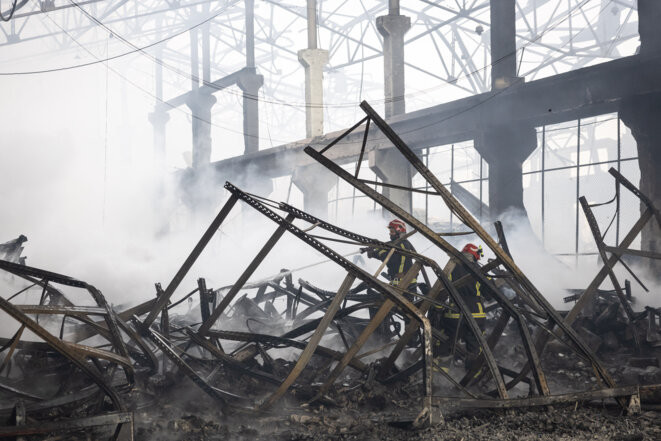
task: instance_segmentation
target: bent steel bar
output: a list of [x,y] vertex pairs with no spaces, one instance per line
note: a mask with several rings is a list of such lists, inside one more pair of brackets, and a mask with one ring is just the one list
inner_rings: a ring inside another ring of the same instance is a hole
[[[198,332],[200,336],[204,336],[229,305],[243,287],[253,273],[281,238],[285,231],[285,227],[279,226],[256,256],[250,263],[229,291],[210,315],[199,328]],[[290,222],[294,219],[294,215],[289,215],[285,222]]]
[[431,365],[431,327],[428,319],[411,303],[395,290],[379,281],[370,274],[361,269],[333,250],[304,232],[297,227],[236,187],[227,181],[225,188],[233,194],[264,215],[279,225],[284,226],[292,234],[309,245],[364,282],[369,286],[395,302],[405,312],[421,324],[423,331],[424,354],[430,359],[426,364],[424,373],[425,383],[425,393],[423,409],[420,414],[428,423],[432,422],[431,402],[432,382],[432,370],[428,368],[427,364]]
[[[389,313],[395,305],[391,300],[387,299],[381,306],[353,344],[345,354],[341,362],[336,366],[320,389],[317,395],[319,397],[326,393],[342,372],[352,358],[358,354],[358,352],[376,330],[381,323],[385,320]],[[421,267],[421,261],[416,261],[402,278],[400,282],[401,286],[406,286],[411,283],[418,273]],[[425,361],[431,360],[431,357],[425,354]]]
[[190,254],[184,262],[167,287],[164,292],[156,301],[142,324],[144,328],[148,328],[152,324],[156,317],[167,304],[170,298],[206,246],[234,206],[237,200],[235,197],[230,197],[218,214],[211,223]]
[[29,317],[3,298],[0,297],[0,309],[4,310],[6,313],[24,325],[42,339],[50,346],[64,356],[85,373],[106,393],[113,403],[116,408],[121,411],[125,410],[124,405],[115,391],[103,378],[100,373],[91,367],[86,361],[84,357],[79,354],[71,347],[55,337]]
[[620,284],[610,265],[605,251],[601,233],[595,217],[585,197],[581,196],[579,200],[583,210],[601,258],[608,272],[609,277],[627,317],[629,326],[634,338],[635,344],[639,352],[641,351],[640,340],[637,329],[633,321],[634,317],[634,313],[631,306],[627,300]]
[[233,394],[229,392],[218,389],[210,385],[173,350],[170,343],[162,335],[147,327],[145,331],[154,344],[159,347],[168,358],[176,364],[178,368],[206,393],[213,398],[220,402],[224,411],[226,406],[237,407],[228,400],[237,401],[243,404],[249,403],[251,401],[245,397]]
[[71,432],[92,427],[107,426],[128,424],[131,432],[131,439],[133,439],[133,412],[115,412],[105,414],[73,419],[71,418],[58,421],[41,421],[36,423],[24,424],[12,427],[8,426],[0,426],[0,438],[11,437],[17,437],[41,434],[45,435],[52,432]]
[[[367,102],[363,101],[360,106],[372,120],[411,164],[440,195],[452,211],[470,228],[479,236],[502,262],[505,267],[514,277],[544,309],[554,322],[590,360],[599,375],[608,386],[614,387],[615,383],[607,371],[592,351],[569,325],[565,324],[563,319],[518,267],[512,259],[482,227],[478,221],[457,201],[436,177],[392,129],[371,107]],[[529,358],[537,358],[535,349],[527,343],[524,345],[529,354]],[[520,322],[519,328],[525,341],[528,331]],[[451,246],[453,254],[457,254],[460,261],[465,262],[466,258]],[[485,279],[473,268],[469,266],[469,270],[478,278]],[[505,298],[498,289],[494,290],[501,298]],[[519,314],[514,311],[509,311],[515,318]],[[440,245],[440,241],[431,239]],[[306,151],[312,149],[306,147]]]
[[37,268],[18,264],[0,259],[0,268],[17,275],[25,275],[48,280],[60,284],[80,288],[87,288],[87,283],[71,277]]
[[267,409],[273,405],[287,390],[299,376],[307,365],[315,351],[316,348],[334,317],[355,279],[354,275],[348,274],[345,278],[330,305],[302,353],[300,355],[296,364],[286,379],[272,395],[265,400],[260,409]]
[[[540,393],[549,392],[539,361],[537,354],[532,345],[531,336],[520,315],[509,301],[487,277],[483,274],[478,266],[468,261],[463,254],[417,219],[385,197],[356,179],[343,169],[308,146],[305,152],[345,181],[359,190],[397,216],[403,219],[431,241],[464,264],[477,279],[485,286],[489,287],[504,308],[508,310],[512,316],[519,318],[518,324],[526,352],[534,367],[535,377],[540,387]],[[502,376],[481,332],[470,311],[452,283],[448,280],[436,263],[427,258],[421,257],[433,268],[436,275],[442,280],[444,285],[459,308],[462,315],[484,352],[489,367],[498,387],[499,395],[503,398],[507,396]]]

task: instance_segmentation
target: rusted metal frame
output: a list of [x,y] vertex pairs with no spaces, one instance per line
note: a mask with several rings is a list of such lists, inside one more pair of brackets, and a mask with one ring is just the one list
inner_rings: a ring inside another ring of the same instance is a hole
[[[141,335],[137,332],[126,322],[119,317],[116,317],[117,323],[120,328],[132,339],[139,348],[144,355],[148,362],[150,366],[150,373],[154,373],[158,368],[158,360],[153,352],[146,343],[143,339]],[[135,359],[135,355],[133,358]]]
[[[38,396],[30,393],[5,384],[0,380],[0,390],[11,393],[26,399],[37,401],[41,401],[45,399],[44,397]],[[6,399],[8,398],[3,398]]]
[[57,421],[41,421],[37,423],[26,424],[14,427],[8,426],[0,426],[0,438],[46,434],[54,432],[72,432],[93,427],[129,424],[131,435],[131,439],[133,439],[133,412],[114,412],[108,414],[72,419],[68,419]]
[[355,173],[355,178],[358,178],[366,146],[369,131],[370,123],[370,119],[368,118],[366,122],[366,126],[364,130],[364,134],[361,149],[357,163]]
[[[98,306],[104,308],[108,313],[103,317],[107,327],[112,337],[110,341],[117,352],[124,358],[129,359],[129,353],[124,341],[121,336],[114,312],[111,309],[100,290],[93,286],[86,283],[86,288],[97,303]],[[129,384],[130,385],[134,384],[135,380],[133,367],[130,363],[128,366],[124,366],[123,369]]]
[[[283,287],[274,282],[267,282],[268,286],[270,287],[282,295],[286,295],[289,299],[291,299],[297,295],[290,291],[285,287]],[[300,297],[304,302],[309,305],[313,305],[317,304],[317,300],[310,296],[302,293]]]
[[[598,288],[607,276],[608,272],[605,264],[600,270],[575,304],[565,317],[564,322],[566,325],[571,326],[585,306],[594,299],[598,292]],[[619,247],[624,248],[628,247],[638,235],[644,226],[649,220],[653,214],[651,209],[647,208],[620,243]],[[541,332],[536,339],[537,350],[541,352],[550,338],[550,334]],[[525,377],[530,369],[529,363],[526,363],[517,377],[508,383],[508,387],[513,387]],[[608,259],[608,263],[612,266],[616,264],[621,256],[615,251],[612,256]],[[553,322],[549,321],[552,327]]]
[[108,314],[107,310],[101,307],[75,306],[44,305],[18,305],[14,305],[25,314],[55,314],[78,315],[82,315],[86,316],[91,315],[104,315]]
[[626,248],[616,247],[604,246],[604,250],[608,252],[615,253],[621,255],[625,254],[654,259],[658,260],[661,259],[661,253],[657,253],[649,251],[637,250]]
[[220,350],[204,337],[199,336],[198,334],[188,327],[185,330],[189,337],[198,345],[206,350],[220,361],[226,366],[240,372],[269,383],[277,385],[281,384],[281,379],[265,372],[257,371],[249,368],[242,363]]
[[25,325],[21,325],[21,326],[11,339],[0,349],[0,352],[4,352],[8,347],[9,349],[3,360],[0,364],[0,371],[1,373],[9,362],[13,354],[25,328]]
[[[546,312],[550,317],[569,337],[579,349],[589,357],[598,375],[612,388],[615,384],[610,375],[592,351],[580,338],[574,329],[564,323],[563,319],[514,262],[482,227],[479,223],[451,194],[415,154],[380,116],[371,108],[367,102],[363,101],[360,106],[393,144],[433,188],[437,190],[450,209],[471,229],[477,234],[501,261],[503,265]],[[529,331],[516,311],[510,311],[519,325],[529,359],[539,359],[537,354],[538,350],[534,347],[529,339]],[[467,268],[474,276],[484,280],[498,298],[503,301],[502,305],[506,307],[509,303],[508,299],[484,277],[468,264]],[[537,382],[542,386],[541,391],[548,390],[540,367],[533,360],[533,365]],[[457,250],[450,246],[449,251],[463,263],[467,264],[467,259]],[[430,239],[440,245],[439,236],[429,235]],[[305,151],[314,150],[308,147]]]
[[237,199],[231,196],[211,223],[192,251],[182,265],[165,290],[163,295],[154,303],[148,315],[143,322],[143,327],[147,328],[152,324],[156,317],[167,304],[170,298],[199,256],[221,225],[236,203]]
[[184,296],[180,299],[173,303],[170,303],[165,307],[169,310],[177,306],[185,301],[193,295],[198,292],[198,288],[196,288]]
[[[342,361],[338,363],[318,392],[319,396],[324,395],[347,366],[349,360],[357,355],[359,351],[369,338],[378,328],[396,304],[392,300],[386,299],[374,315],[367,326],[364,329],[348,351],[344,355]],[[407,272],[401,280],[402,285],[406,286],[415,278],[421,267],[421,262],[416,261]],[[425,313],[421,310],[421,314]]]
[[133,370],[132,364],[129,358],[109,351],[75,343],[71,343],[66,341],[61,341],[64,345],[79,354],[88,357],[92,357],[98,359],[103,359],[120,365],[125,369]]
[[[425,353],[431,354],[431,327],[427,318],[418,312],[417,308],[397,292],[376,279],[370,274],[361,269],[333,250],[305,233],[300,229],[237,188],[227,181],[225,188],[243,200],[258,211],[281,226],[285,226],[287,230],[301,240],[322,253],[349,272],[355,275],[377,291],[381,293],[387,298],[394,300],[397,305],[404,310],[415,320],[421,323],[423,330],[423,342],[425,349]],[[426,421],[430,423],[432,416],[430,399],[431,393],[431,357],[429,357],[429,370],[426,365],[424,377],[430,376],[425,382],[425,397],[423,401],[423,410],[420,415]]]
[[199,387],[210,396],[221,403],[222,408],[224,411],[226,406],[235,406],[229,401],[237,401],[245,404],[249,402],[247,398],[233,394],[229,392],[221,390],[210,385],[192,368],[170,347],[170,343],[165,340],[159,333],[150,328],[146,328],[145,331],[154,344],[159,347],[164,354],[187,376]]
[[68,286],[80,288],[87,288],[87,283],[68,276],[25,265],[18,264],[0,259],[0,269],[2,269],[17,275],[23,275],[32,276],[38,278],[46,279],[49,281]]
[[622,185],[630,191],[642,201],[646,205],[648,209],[652,210],[655,218],[660,228],[661,228],[661,214],[658,208],[654,205],[653,201],[638,188],[614,168],[612,166],[609,170],[609,173],[615,178],[618,183]]
[[202,323],[209,319],[210,313],[208,295],[205,278],[199,278],[197,282],[198,284],[198,288],[200,303],[200,308]]
[[323,151],[325,152],[336,144],[358,127],[364,122],[369,120],[369,117],[365,117],[346,131],[340,135],[325,147]]
[[[240,341],[262,342],[263,344],[267,344],[272,347],[287,346],[302,349],[306,348],[306,343],[288,338],[280,337],[276,337],[264,334],[254,334],[235,331],[215,331],[211,330],[208,335],[227,340]],[[338,361],[342,359],[343,353],[318,345],[315,350],[315,354]],[[369,367],[357,358],[353,358],[349,366],[361,372],[366,372]]]
[[[621,255],[617,252],[613,252],[613,255],[606,261],[604,265],[578,300],[574,307],[570,310],[565,319],[565,323],[570,325],[575,321],[579,314],[586,305],[593,300],[598,291],[598,288],[608,275],[608,269],[606,263],[612,268],[619,260]],[[654,213],[648,207],[638,220],[619,244],[618,248],[625,248],[629,246],[638,235],[644,226],[649,220]]]
[[6,313],[24,325],[54,349],[72,362],[93,380],[108,396],[117,409],[123,411],[124,405],[115,391],[97,372],[88,365],[84,358],[80,356],[69,346],[55,337],[38,324],[31,318],[24,314],[13,305],[0,297],[0,309],[4,310]]
[[287,377],[273,394],[268,397],[259,408],[265,410],[269,408],[286,393],[287,389],[293,384],[303,371],[312,357],[318,344],[329,326],[333,320],[344,299],[355,279],[354,275],[348,274],[345,278],[319,324],[311,337],[302,353],[300,354],[295,366],[292,369]]
[[435,406],[450,407],[483,408],[515,408],[520,407],[543,406],[564,403],[573,403],[578,401],[599,400],[610,398],[628,397],[639,394],[639,390],[638,386],[625,386],[627,387],[608,388],[569,394],[529,397],[531,398],[515,398],[506,400],[494,399],[489,400],[485,399],[472,399],[434,396],[433,401]]
[[[465,256],[446,241],[436,234],[424,224],[380,194],[356,179],[343,169],[308,146],[305,148],[305,152],[347,182],[400,218],[403,219],[431,241],[461,262],[465,264],[474,277],[493,292],[503,307],[508,308],[513,316],[519,318],[518,322],[525,348],[529,358],[538,361],[534,364],[536,377],[540,385],[540,390],[548,390],[537,354],[532,345],[532,340],[528,330],[517,311],[513,307],[509,301],[488,278],[483,275],[477,266],[468,261]],[[488,364],[501,394],[507,395],[502,377],[498,370],[496,362],[488,347],[480,329],[474,319],[470,310],[452,284],[433,261],[426,259],[426,263],[433,267],[438,278],[444,279],[444,283],[455,303],[459,307],[461,312],[479,343],[487,358]]]
[[[214,310],[206,321],[199,327],[198,332],[201,336],[205,335],[220,316],[234,299],[247,281],[264,259],[270,252],[285,232],[285,227],[279,226],[266,243],[233,285]],[[294,220],[294,216],[288,215],[285,222],[290,222]]]
[[10,301],[19,295],[34,287],[35,286],[37,286],[37,281],[26,287],[21,289],[17,292],[8,297],[7,300]]
[[[366,184],[373,185],[410,192],[436,196],[438,195],[438,193],[430,191],[409,187],[393,184],[382,182],[364,179],[359,179],[362,183]],[[471,234],[470,232],[462,234]]]
[[[382,376],[390,372],[391,369],[397,359],[415,333],[419,330],[419,326],[411,322],[406,327],[404,333],[391,352],[388,358],[381,368]],[[443,287],[441,280],[437,280],[430,290],[428,297],[433,300],[437,300]],[[428,300],[423,300],[422,304],[418,307],[422,314],[426,314],[433,304]]]
[[601,258],[608,272],[609,277],[615,289],[616,293],[628,319],[630,328],[634,337],[635,344],[639,353],[641,351],[640,340],[635,324],[633,323],[634,313],[623,292],[622,288],[609,263],[604,247],[600,230],[595,217],[585,197],[581,196],[579,200],[583,210]]

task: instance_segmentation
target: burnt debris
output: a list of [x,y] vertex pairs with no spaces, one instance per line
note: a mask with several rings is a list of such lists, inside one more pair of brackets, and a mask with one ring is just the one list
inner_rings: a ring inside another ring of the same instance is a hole
[[[638,196],[647,210],[618,246],[606,246],[587,200],[580,200],[604,265],[588,288],[573,292],[565,299],[571,310],[557,312],[520,269],[510,255],[502,225],[496,224],[493,238],[449,192],[367,102],[362,104],[368,122],[377,127],[411,164],[468,230],[497,257],[480,267],[445,239],[444,233],[433,230],[359,179],[322,155],[334,142],[319,152],[307,147],[306,153],[349,184],[404,221],[450,259],[442,268],[432,257],[341,228],[294,207],[245,192],[229,182],[224,185],[231,196],[165,289],[158,283],[154,299],[121,311],[111,308],[102,293],[88,282],[25,265],[20,256],[25,237],[0,245],[0,269],[28,283],[18,292],[0,296],[0,309],[17,324],[13,336],[1,339],[0,391],[3,420],[0,437],[26,437],[47,433],[96,434],[94,439],[133,439],[136,413],[188,377],[196,387],[191,394],[203,394],[213,401],[218,414],[267,418],[285,415],[293,420],[316,421],[318,407],[347,409],[347,419],[356,408],[374,420],[406,422],[416,427],[440,424],[449,409],[534,407],[594,400],[613,400],[627,412],[640,413],[641,405],[658,402],[660,391],[661,310],[636,304],[629,282],[620,283],[612,269],[626,254],[655,259],[658,254],[628,248],[646,222],[661,222],[657,207],[618,172],[611,171],[618,183]],[[182,296],[180,286],[190,269],[237,202],[255,210],[277,226],[273,234],[232,285],[215,289],[202,278]],[[280,240],[298,240],[315,249],[347,273],[335,289],[318,286],[315,281],[296,279],[295,271],[286,270],[266,280],[250,282],[255,270]],[[331,247],[336,241],[403,254],[414,262],[396,285],[379,278],[383,266],[372,275]],[[477,282],[485,289],[484,325],[479,323],[459,290]],[[436,307],[455,314],[463,332],[448,333],[429,318]],[[23,305],[16,301],[26,289],[41,290],[39,304]],[[70,300],[69,291],[85,294],[89,301],[79,306]],[[465,275],[454,280],[449,277],[455,267],[465,267]],[[612,292],[598,289],[607,276],[614,288]],[[436,356],[437,344],[449,349],[449,355]],[[469,339],[480,349],[470,351]],[[627,266],[636,283],[642,283]]]

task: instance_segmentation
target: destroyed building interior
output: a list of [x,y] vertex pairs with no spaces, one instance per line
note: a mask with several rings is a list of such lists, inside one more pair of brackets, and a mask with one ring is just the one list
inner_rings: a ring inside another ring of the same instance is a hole
[[0,2],[0,82],[3,134],[0,149],[0,438],[20,440],[557,440],[661,440],[661,177],[661,51],[661,1],[653,0],[32,0]]

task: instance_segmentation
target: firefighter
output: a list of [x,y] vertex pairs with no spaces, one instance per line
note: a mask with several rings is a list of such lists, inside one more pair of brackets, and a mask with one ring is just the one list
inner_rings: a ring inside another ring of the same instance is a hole
[[[398,286],[401,279],[404,275],[411,267],[413,263],[411,257],[398,253],[396,250],[386,264],[388,277],[392,286]],[[394,219],[388,225],[390,239],[389,244],[393,244],[397,241],[396,247],[406,250],[415,251],[411,243],[406,239],[398,240],[406,235],[406,226],[402,220]],[[375,258],[383,261],[389,253],[390,248],[374,248],[368,247],[361,249],[361,252],[366,252],[369,258]],[[406,291],[416,292],[417,282],[417,275],[408,286]],[[410,301],[412,297],[407,296]]]
[[[388,277],[390,285],[398,287],[401,279],[411,267],[413,265],[412,258],[395,251],[386,264]],[[404,250],[415,251],[411,243],[406,239],[401,238],[406,235],[406,226],[402,220],[394,219],[388,225],[390,240],[388,243]],[[387,338],[391,336],[390,325],[394,325],[395,333],[399,334],[400,329],[400,324],[393,320],[392,313],[387,317],[376,332]],[[361,253],[367,253],[368,258],[374,258],[384,261],[392,248],[377,248],[367,247],[361,249]],[[406,291],[416,293],[417,291],[417,275],[406,288]],[[412,301],[414,296],[410,294],[404,293],[404,295],[408,300]],[[370,309],[370,315],[372,318],[377,309]],[[408,318],[406,315],[403,322],[408,323]]]
[[[466,344],[466,349],[469,355],[466,361],[466,367],[469,371],[477,359],[481,349],[477,339],[460,313],[457,305],[450,301],[448,307],[438,306],[431,310],[430,318],[433,325],[448,337],[449,344],[443,344],[438,340],[433,348],[434,357],[445,357],[449,355],[455,341],[463,340]],[[486,317],[483,307],[483,299],[484,289],[479,282],[473,278],[467,283],[457,289],[479,327],[484,332]],[[483,255],[482,247],[469,242],[462,250],[463,255],[471,262],[477,263]],[[453,282],[470,273],[465,265],[456,264],[448,277]]]

